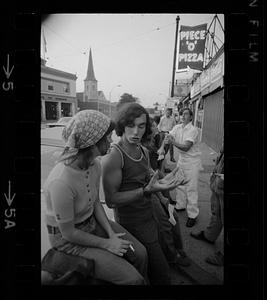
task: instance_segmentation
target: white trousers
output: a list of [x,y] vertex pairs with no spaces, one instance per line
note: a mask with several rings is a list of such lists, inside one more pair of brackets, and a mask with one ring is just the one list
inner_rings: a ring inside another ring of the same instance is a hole
[[177,165],[183,170],[185,177],[185,178],[188,182],[186,185],[182,186],[178,186],[176,189],[176,203],[175,207],[178,209],[182,209],[186,208],[188,217],[191,218],[195,218],[197,217],[199,213],[198,202],[198,185],[199,171],[201,167],[201,161],[195,161],[191,163],[178,163]]

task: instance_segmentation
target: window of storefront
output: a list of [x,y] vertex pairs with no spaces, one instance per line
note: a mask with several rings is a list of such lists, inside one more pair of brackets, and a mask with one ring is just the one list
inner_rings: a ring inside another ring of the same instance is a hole
[[46,101],[45,104],[46,120],[56,120],[58,119],[58,115],[57,108],[58,104],[59,103],[55,102]]
[[71,108],[71,104],[69,103],[61,103],[61,117],[67,117],[72,116]]

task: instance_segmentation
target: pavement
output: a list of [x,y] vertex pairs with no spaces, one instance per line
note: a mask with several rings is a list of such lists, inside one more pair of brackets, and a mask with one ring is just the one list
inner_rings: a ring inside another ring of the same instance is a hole
[[[208,284],[223,284],[224,271],[222,267],[214,266],[205,262],[205,258],[214,252],[219,244],[223,246],[223,235],[218,238],[214,245],[201,241],[197,240],[190,236],[190,231],[197,231],[205,229],[209,222],[211,213],[210,208],[210,199],[211,193],[209,183],[210,175],[214,166],[214,160],[218,154],[204,143],[200,143],[201,157],[203,170],[200,171],[198,188],[199,194],[199,200],[198,198],[200,212],[194,227],[190,228],[186,227],[185,225],[187,218],[187,213],[184,211],[178,213],[179,217],[180,226],[184,244],[184,249],[189,257],[196,263],[197,267],[193,270],[187,270],[183,268],[189,275],[193,273],[193,275],[197,281],[202,280]],[[167,161],[166,167],[172,169],[177,165],[169,160],[169,152],[166,157]],[[177,149],[174,149],[174,155],[176,162],[179,156]],[[172,199],[175,199],[175,190],[171,192]]]

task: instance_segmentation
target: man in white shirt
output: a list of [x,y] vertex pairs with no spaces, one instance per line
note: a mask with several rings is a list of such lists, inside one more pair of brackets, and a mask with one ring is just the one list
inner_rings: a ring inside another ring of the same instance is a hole
[[176,189],[176,203],[175,207],[178,211],[186,209],[188,217],[186,225],[187,227],[191,227],[195,225],[197,217],[199,213],[198,202],[198,183],[199,171],[201,168],[201,153],[198,146],[199,142],[199,132],[197,127],[193,126],[192,122],[193,116],[193,112],[188,108],[183,108],[181,117],[182,123],[175,126],[169,133],[165,138],[165,142],[170,143],[176,147],[179,151],[179,159],[177,164],[183,171],[185,176],[188,181],[184,187],[180,187]]
[[[167,108],[166,110],[166,114],[163,116],[162,116],[160,121],[158,125],[158,128],[159,132],[165,133],[169,133],[173,128],[176,124],[175,118],[172,115],[172,110],[171,108]],[[171,144],[166,144],[165,147],[165,156],[167,153],[169,149],[170,151],[170,160],[173,162],[175,162],[173,149],[173,145]]]

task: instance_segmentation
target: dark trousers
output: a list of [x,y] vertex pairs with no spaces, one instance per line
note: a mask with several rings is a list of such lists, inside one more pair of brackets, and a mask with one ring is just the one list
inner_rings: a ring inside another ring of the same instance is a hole
[[157,195],[153,195],[153,201],[152,199],[153,208],[158,224],[159,231],[160,237],[160,243],[163,251],[169,263],[174,263],[177,258],[177,250],[183,250],[183,245],[180,227],[177,213],[175,210],[173,213],[174,218],[177,224],[173,225],[169,222],[169,218],[168,207],[169,202],[165,197],[166,201],[163,204]]
[[166,144],[164,147],[165,152],[165,156],[168,152],[169,150],[170,152],[170,159],[174,158],[174,152],[173,145],[171,144]]
[[158,228],[156,220],[153,218],[149,219],[151,220],[139,221],[132,223],[120,223],[125,228],[142,243],[145,247],[147,251],[148,255],[148,275],[151,285],[170,285],[170,271],[169,266],[160,244]]
[[[52,246],[55,246],[56,242],[62,241],[62,245],[57,249],[68,254],[78,255],[94,262],[94,277],[98,279],[110,282],[119,285],[142,285],[146,284],[147,272],[147,252],[144,246],[132,235],[119,224],[110,220],[109,221],[114,233],[125,233],[123,238],[132,242],[135,252],[133,253],[130,251],[125,254],[124,258],[116,255],[104,249],[76,245],[63,239],[63,238],[60,232],[55,235],[50,234],[50,241]],[[107,233],[97,221],[94,231],[90,231],[90,233],[100,237],[107,238]]]
[[218,238],[223,228],[224,222],[224,216],[223,214],[224,210],[224,206],[223,193],[217,193],[214,191],[212,191],[211,198],[210,197],[211,205],[211,216],[210,221],[205,231],[205,235],[209,240],[214,241]]

